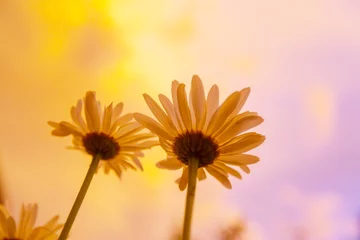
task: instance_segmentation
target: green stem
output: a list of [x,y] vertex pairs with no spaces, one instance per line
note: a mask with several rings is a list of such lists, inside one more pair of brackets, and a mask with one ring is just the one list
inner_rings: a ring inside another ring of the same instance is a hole
[[197,173],[199,162],[200,161],[196,158],[190,158],[189,161],[188,168],[189,168],[187,192],[186,201],[184,220],[183,226],[183,230],[182,239],[185,240],[190,240],[191,226],[192,217],[194,201],[195,197],[197,178]]
[[58,240],[66,240],[79,210],[92,180],[93,176],[96,171],[99,162],[102,156],[98,155],[94,155],[91,164],[85,178],[78,194],[72,208],[68,217],[66,221],[63,229],[60,235]]

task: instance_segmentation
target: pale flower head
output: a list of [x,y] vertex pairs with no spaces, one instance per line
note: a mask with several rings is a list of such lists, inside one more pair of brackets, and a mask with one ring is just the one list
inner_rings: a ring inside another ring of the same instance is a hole
[[3,205],[0,205],[0,239],[3,240],[57,240],[59,236],[55,233],[64,226],[58,223],[59,216],[55,216],[46,223],[44,225],[35,227],[35,223],[36,221],[38,208],[37,204],[31,204],[25,205],[23,204],[21,209],[20,218],[17,224],[14,219]]
[[206,178],[206,172],[214,177],[227,188],[231,189],[231,184],[228,178],[229,174],[241,180],[240,172],[227,165],[232,165],[241,169],[247,173],[251,172],[248,165],[259,162],[259,157],[244,153],[263,143],[265,139],[263,135],[253,132],[244,132],[262,123],[263,119],[255,112],[247,112],[239,113],[250,93],[250,88],[244,88],[243,90],[234,92],[219,106],[219,90],[217,85],[213,85],[206,98],[202,82],[198,76],[194,75],[192,79],[189,101],[185,90],[185,85],[176,81],[172,81],[172,101],[162,94],[159,95],[159,100],[163,108],[148,95],[144,94],[145,101],[158,121],[139,113],[134,113],[134,118],[140,123],[158,136],[161,147],[167,152],[167,158],[157,163],[158,168],[173,170],[182,169],[182,176],[177,180],[180,190],[184,190],[188,182],[188,161],[192,158],[197,158],[199,162],[197,177],[200,181]]
[[139,158],[144,156],[142,150],[148,149],[153,146],[158,145],[158,141],[153,139],[156,136],[147,132],[140,132],[145,128],[138,123],[133,121],[133,113],[122,115],[123,107],[123,103],[119,103],[113,107],[113,102],[102,109],[101,104],[96,99],[95,92],[88,91],[83,101],[80,99],[75,106],[71,107],[71,118],[75,124],[63,121],[58,123],[50,121],[47,123],[53,127],[52,135],[62,137],[70,135],[73,137],[73,146],[69,148],[80,150],[93,156],[100,155],[101,159],[99,166],[104,168],[106,174],[112,169],[120,179],[123,170],[130,169],[136,170],[136,165],[139,169],[143,170],[142,164],[140,163]]

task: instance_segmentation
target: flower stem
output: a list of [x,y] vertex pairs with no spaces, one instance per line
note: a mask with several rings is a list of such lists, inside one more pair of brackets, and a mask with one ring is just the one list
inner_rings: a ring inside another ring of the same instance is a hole
[[185,240],[190,240],[191,226],[192,215],[196,189],[197,177],[197,173],[199,162],[200,161],[196,158],[190,158],[189,161],[188,168],[189,166],[188,172],[189,170],[188,179],[188,183],[186,201],[184,220],[183,229],[182,239]]
[[92,180],[93,176],[96,171],[99,162],[102,156],[98,155],[94,155],[88,171],[82,185],[74,203],[69,215],[66,221],[63,229],[60,235],[58,240],[66,240],[79,210],[88,189]]

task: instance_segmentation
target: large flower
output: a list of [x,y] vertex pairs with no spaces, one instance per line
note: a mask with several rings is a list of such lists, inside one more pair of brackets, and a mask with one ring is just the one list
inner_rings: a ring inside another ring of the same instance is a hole
[[15,222],[14,218],[12,217],[4,206],[0,205],[0,239],[3,240],[56,240],[58,237],[56,233],[63,225],[57,223],[60,216],[55,216],[44,225],[38,227],[34,227],[37,215],[38,208],[37,204],[32,204],[24,205],[23,203],[18,226]]
[[157,163],[157,167],[172,170],[182,169],[182,176],[177,180],[180,190],[184,190],[188,183],[188,164],[190,159],[195,158],[199,161],[198,166],[197,179],[202,180],[206,178],[205,170],[219,181],[227,188],[231,189],[231,184],[228,178],[229,174],[241,179],[240,173],[227,165],[233,165],[241,168],[245,172],[249,174],[250,170],[247,165],[255,163],[259,161],[258,157],[244,153],[260,145],[265,140],[265,136],[252,132],[242,133],[262,123],[263,119],[254,112],[246,112],[238,114],[245,102],[250,92],[249,88],[234,92],[219,106],[219,91],[217,85],[213,85],[206,99],[202,82],[198,76],[194,75],[192,79],[190,94],[188,102],[184,84],[180,84],[176,81],[172,81],[172,102],[165,96],[160,94],[159,99],[164,111],[149,95],[144,94],[145,101],[158,121],[158,122],[149,117],[139,113],[134,113],[134,118],[140,123],[154,133],[158,135],[161,147],[167,152],[167,159],[161,161]]
[[[158,145],[158,141],[150,140],[155,136],[151,133],[139,133],[144,127],[136,122],[132,121],[133,117],[131,113],[120,116],[123,109],[123,103],[119,103],[114,108],[112,102],[109,106],[105,106],[103,112],[100,103],[96,101],[95,92],[88,91],[84,99],[84,104],[81,99],[71,109],[71,116],[73,121],[76,125],[63,121],[58,123],[50,121],[47,123],[54,128],[52,135],[61,137],[71,135],[73,136],[73,146],[69,148],[81,150],[93,156],[100,155],[101,159],[99,167],[103,166],[105,173],[108,173],[112,169],[120,178],[123,170],[130,168],[136,170],[135,165],[142,170],[143,168],[138,158],[143,156],[141,150],[148,149],[153,146]],[[85,121],[82,115],[83,104],[84,108]]]

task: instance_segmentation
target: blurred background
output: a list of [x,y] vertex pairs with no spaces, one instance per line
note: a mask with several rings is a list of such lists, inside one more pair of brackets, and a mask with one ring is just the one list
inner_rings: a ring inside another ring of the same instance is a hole
[[[198,184],[193,229],[194,239],[218,239],[219,230],[239,217],[246,222],[245,240],[359,240],[360,216],[360,154],[358,145],[360,138],[360,27],[360,2],[355,0],[252,0],[143,1],[135,0],[60,0],[0,0],[0,107],[2,111],[0,119],[0,177],[4,200],[18,218],[21,203],[38,203],[40,208],[37,224],[41,224],[57,214],[65,221],[89,165],[90,157],[80,152],[64,149],[72,143],[70,138],[56,138],[51,136],[47,121],[70,120],[69,108],[89,90],[94,90],[102,103],[125,102],[124,111],[150,113],[142,97],[144,91],[154,97],[161,92],[170,97],[171,80],[176,79],[189,85],[192,75],[197,74],[202,78],[207,92],[214,83],[219,84],[221,101],[233,91],[250,86],[252,91],[244,110],[257,111],[266,121],[255,130],[267,136],[265,143],[253,152],[262,159],[259,163],[252,166],[250,175],[244,175],[243,180],[232,179],[233,189],[228,191],[212,178]],[[174,182],[181,172],[169,172],[156,169],[154,163],[165,158],[165,153],[159,147],[147,152],[143,161],[145,172],[126,172],[120,182],[115,174],[105,175],[101,172],[95,176],[72,230],[71,239],[147,239],[166,240],[181,226],[186,192],[180,192]]]

